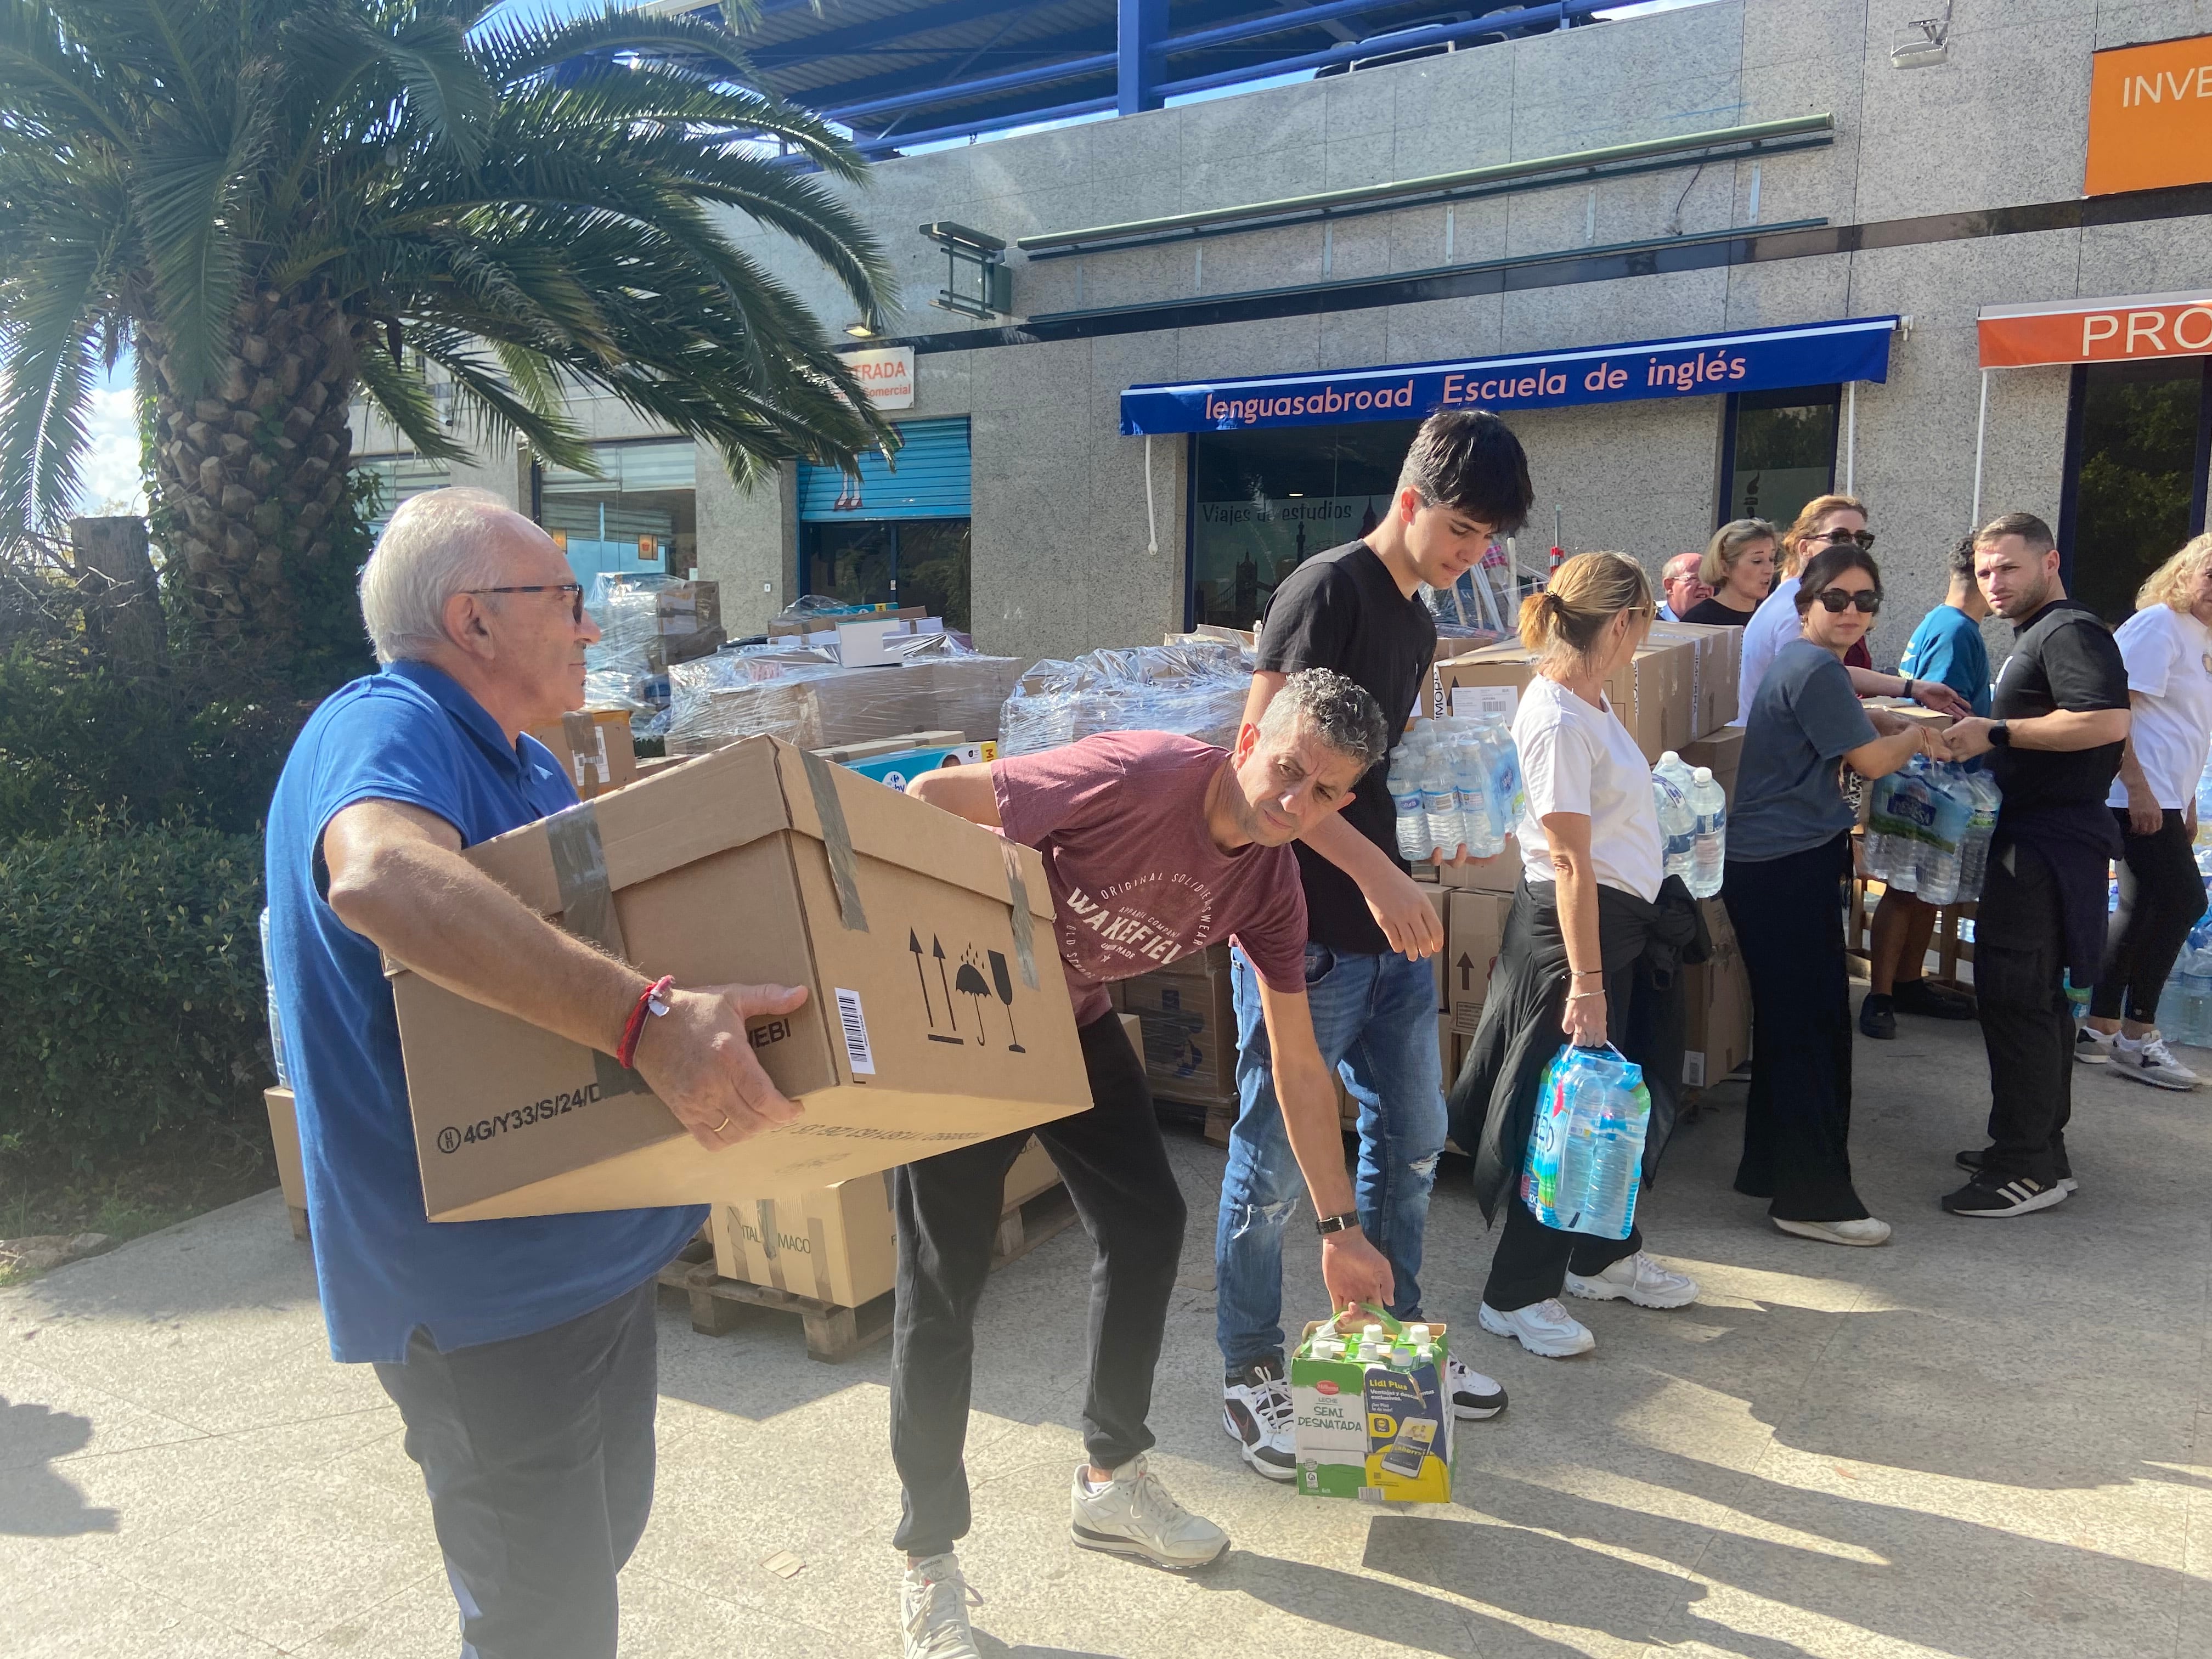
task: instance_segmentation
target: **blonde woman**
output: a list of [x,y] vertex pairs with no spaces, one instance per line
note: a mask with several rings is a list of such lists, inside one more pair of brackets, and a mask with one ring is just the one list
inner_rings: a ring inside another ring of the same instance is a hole
[[[1803,635],[1796,601],[1801,567],[1815,554],[1832,547],[1851,545],[1870,551],[1877,538],[1868,527],[1867,508],[1856,497],[1832,494],[1815,497],[1805,506],[1782,539],[1782,579],[1746,627],[1739,680],[1739,712],[1732,725],[1747,726],[1760,682],[1782,647]],[[1904,696],[1956,719],[1971,714],[1971,706],[1948,685],[1875,672],[1864,641],[1860,641],[1844,665],[1855,690],[1862,696]]]
[[1770,592],[1774,580],[1779,536],[1774,526],[1762,519],[1748,518],[1731,521],[1717,531],[1705,552],[1699,574],[1704,583],[1713,590],[1711,597],[1681,617],[1686,622],[1704,625],[1747,626]]
[[2124,836],[2118,911],[2076,1055],[2094,1063],[2108,1060],[2123,1076],[2158,1087],[2183,1091],[2197,1086],[2198,1076],[2175,1059],[2154,1024],[2159,994],[2192,927],[2207,908],[2203,884],[2194,860],[2195,793],[2212,741],[2212,533],[2193,538],[2149,576],[2137,593],[2136,611],[2114,635],[2126,667],[2132,717],[2118,775],[2107,799]]
[[1547,1358],[1587,1352],[1595,1338],[1557,1301],[1559,1292],[1653,1308],[1678,1308],[1696,1299],[1697,1284],[1643,1254],[1640,1232],[1620,1242],[1547,1228],[1529,1212],[1516,1193],[1541,1073],[1565,1037],[1583,1047],[1611,1045],[1643,1066],[1652,1103],[1644,1168],[1652,1170],[1673,1124],[1681,1069],[1680,962],[1703,960],[1706,945],[1696,908],[1679,878],[1662,879],[1662,852],[1648,764],[1604,695],[1604,684],[1646,637],[1656,607],[1643,568],[1625,554],[1595,551],[1567,560],[1546,592],[1524,600],[1520,623],[1522,642],[1543,653],[1513,719],[1528,802],[1516,832],[1524,863],[1474,1043],[1448,1101],[1460,1145],[1474,1148],[1474,1188],[1488,1219],[1507,1212],[1478,1316],[1482,1327]]

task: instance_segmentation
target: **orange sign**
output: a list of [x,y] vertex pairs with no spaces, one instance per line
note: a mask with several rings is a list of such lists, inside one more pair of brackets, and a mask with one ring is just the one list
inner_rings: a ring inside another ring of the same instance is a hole
[[2212,355],[2212,288],[2191,293],[2059,302],[2045,306],[1986,307],[1978,320],[1979,364],[1983,368]]
[[2094,55],[2085,193],[2091,196],[2177,185],[2212,182],[2212,35],[2199,36],[2098,52]]

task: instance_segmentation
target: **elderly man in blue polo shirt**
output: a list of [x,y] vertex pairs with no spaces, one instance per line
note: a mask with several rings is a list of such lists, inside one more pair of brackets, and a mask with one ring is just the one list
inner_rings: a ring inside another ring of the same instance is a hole
[[664,1208],[444,1224],[426,1219],[386,954],[453,991],[631,1062],[701,1143],[722,1147],[799,1115],[754,1061],[744,1019],[796,1009],[805,992],[776,986],[672,990],[545,921],[465,860],[460,849],[577,803],[564,768],[524,732],[582,703],[585,647],[599,637],[564,556],[542,530],[484,493],[449,489],[416,497],[399,507],[362,574],[361,607],[383,671],[346,685],[320,705],[294,745],[272,801],[266,840],[273,975],[295,1090],[316,1268],[334,1358],[373,1364],[405,1422],[407,1453],[422,1467],[461,1622],[465,1659],[606,1659],[617,1650],[617,1575],[644,1528],[653,1489],[656,1366],[653,1277],[699,1226],[702,1208]]

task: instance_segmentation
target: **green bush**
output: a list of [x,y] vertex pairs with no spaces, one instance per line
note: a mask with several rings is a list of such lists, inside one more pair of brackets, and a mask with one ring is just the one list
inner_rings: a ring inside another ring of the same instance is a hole
[[259,1109],[258,1092],[271,1080],[258,926],[262,886],[261,837],[194,827],[106,831],[98,824],[0,848],[0,1144],[32,1154],[62,1153],[80,1160],[143,1142],[159,1129],[197,1120],[241,1118]]

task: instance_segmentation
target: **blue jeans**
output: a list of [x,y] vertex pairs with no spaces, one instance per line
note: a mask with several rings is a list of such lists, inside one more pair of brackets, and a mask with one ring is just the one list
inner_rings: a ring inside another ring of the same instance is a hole
[[[1358,1107],[1359,1158],[1355,1196],[1362,1229],[1392,1266],[1397,1317],[1419,1317],[1419,1273],[1430,1193],[1447,1133],[1432,967],[1400,955],[1341,953],[1310,942],[1305,955],[1306,990],[1318,1045]],[[1240,1115],[1231,1133],[1216,1231],[1217,1338],[1230,1371],[1283,1354],[1281,1270],[1284,1230],[1305,1194],[1278,1102],[1255,975],[1243,951],[1232,952],[1232,982],[1238,1025]]]

